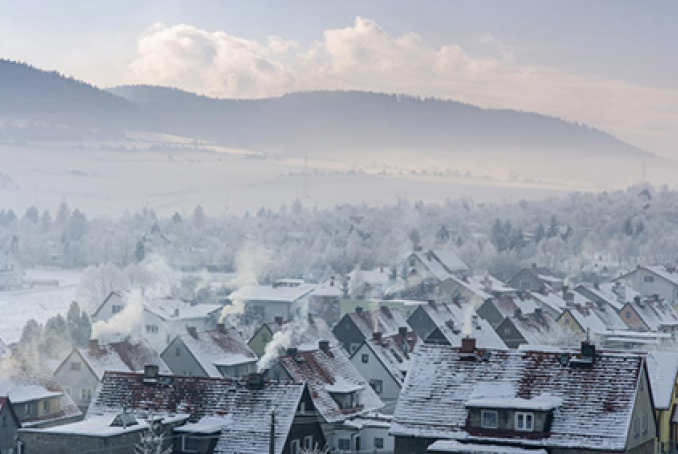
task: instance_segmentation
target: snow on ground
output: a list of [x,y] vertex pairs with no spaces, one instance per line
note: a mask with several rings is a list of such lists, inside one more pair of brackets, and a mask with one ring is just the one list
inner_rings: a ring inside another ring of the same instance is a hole
[[6,292],[0,292],[0,337],[6,344],[16,343],[20,338],[24,327],[30,319],[34,319],[39,323],[43,324],[51,317],[58,314],[65,315],[71,302],[75,300],[79,279],[80,272],[53,270],[26,270],[26,277],[30,279],[58,279],[60,285],[56,287],[38,287]]

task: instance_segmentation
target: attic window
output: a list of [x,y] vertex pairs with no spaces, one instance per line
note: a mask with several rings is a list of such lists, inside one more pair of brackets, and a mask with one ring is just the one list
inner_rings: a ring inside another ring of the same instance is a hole
[[516,430],[519,431],[534,431],[534,413],[529,413],[517,412],[515,416]]
[[654,276],[644,276],[644,282],[649,283],[653,283],[654,281]]
[[482,410],[481,413],[481,427],[488,429],[494,429],[498,428],[498,411]]

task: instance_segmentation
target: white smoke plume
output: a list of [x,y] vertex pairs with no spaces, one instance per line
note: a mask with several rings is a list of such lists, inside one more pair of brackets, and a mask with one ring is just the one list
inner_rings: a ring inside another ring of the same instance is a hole
[[176,279],[174,271],[161,256],[154,254],[139,264],[138,274],[143,276],[143,279],[138,279],[132,287],[122,294],[122,300],[124,304],[123,310],[107,320],[101,320],[94,323],[92,327],[92,338],[102,341],[113,341],[129,336],[133,339],[138,339],[143,321],[143,310],[146,303],[156,298],[166,297],[172,293]]
[[[271,252],[258,243],[251,241],[247,241],[240,249],[236,256],[236,275],[233,284],[239,289],[246,286],[253,285],[257,285],[261,276],[271,261]],[[234,325],[236,316],[243,314],[245,311],[244,301],[236,300],[230,305],[224,307],[220,316],[220,322],[227,321]]]
[[298,304],[295,312],[296,316],[290,322],[283,324],[281,330],[275,333],[272,339],[266,346],[264,354],[260,359],[257,365],[259,372],[269,368],[282,352],[286,349],[292,347],[298,347],[301,338],[308,329],[309,317],[309,302],[307,298],[303,298]]

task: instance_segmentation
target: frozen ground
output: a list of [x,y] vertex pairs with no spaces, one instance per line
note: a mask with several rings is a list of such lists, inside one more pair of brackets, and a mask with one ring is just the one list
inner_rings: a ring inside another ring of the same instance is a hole
[[27,270],[26,274],[28,278],[41,279],[57,279],[61,284],[57,287],[39,287],[8,292],[0,292],[0,337],[5,343],[10,344],[16,342],[20,339],[24,326],[30,319],[34,319],[39,323],[44,323],[51,317],[57,314],[65,315],[71,302],[75,299],[79,280],[79,273],[71,271]]

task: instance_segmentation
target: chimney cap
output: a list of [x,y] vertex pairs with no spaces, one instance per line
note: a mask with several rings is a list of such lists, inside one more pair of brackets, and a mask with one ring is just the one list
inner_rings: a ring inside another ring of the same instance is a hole
[[155,364],[148,364],[144,366],[144,376],[143,378],[144,382],[152,382],[156,381],[159,377],[159,366]]
[[398,328],[398,332],[401,337],[406,337],[408,332],[408,328],[405,326],[401,326]]
[[319,349],[326,354],[328,354],[330,350],[330,342],[326,340],[320,340],[319,343]]
[[363,312],[363,308],[361,306],[357,306],[355,309],[355,313],[360,314],[364,313]]
[[373,332],[373,337],[372,335],[373,340],[377,342],[381,342],[383,338],[382,333],[378,331],[374,331],[376,332]]

